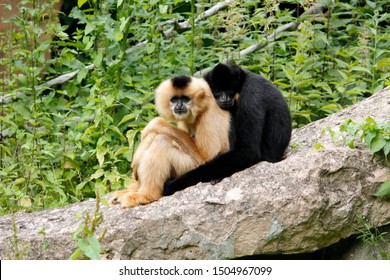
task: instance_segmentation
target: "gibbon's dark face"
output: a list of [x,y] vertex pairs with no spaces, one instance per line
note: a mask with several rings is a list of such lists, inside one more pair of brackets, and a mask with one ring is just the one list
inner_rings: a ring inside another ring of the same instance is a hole
[[172,85],[177,91],[171,98],[170,101],[171,110],[176,117],[176,118],[181,119],[186,117],[190,112],[192,101],[190,97],[182,93],[184,92],[187,87],[188,89],[190,82],[191,84],[191,77],[185,76],[178,76],[171,79]]
[[243,80],[245,76],[245,72],[239,67],[235,65],[231,64],[222,64],[220,63],[212,70],[203,77],[208,83],[211,89],[215,99],[220,108],[224,109],[228,109],[234,106],[242,87]]
[[171,109],[174,115],[178,118],[183,118],[187,116],[190,111],[191,103],[191,98],[187,96],[183,95],[181,96],[175,95],[171,97],[170,101]]
[[220,108],[225,109],[227,109],[234,106],[235,100],[234,98],[236,94],[234,91],[230,90],[227,90],[223,91],[213,91],[214,99],[215,97],[216,101]]

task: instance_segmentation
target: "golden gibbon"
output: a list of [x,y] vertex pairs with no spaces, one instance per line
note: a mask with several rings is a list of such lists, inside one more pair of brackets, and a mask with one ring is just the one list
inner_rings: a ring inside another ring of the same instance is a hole
[[[144,129],[141,134],[141,142],[135,153],[132,163],[132,176],[133,182],[124,190],[116,191],[111,199],[111,204],[119,204],[125,208],[149,203],[162,197],[164,184],[168,180],[179,176],[199,166],[217,155],[229,151],[229,145],[230,113],[219,108],[207,83],[202,79],[185,76],[178,76],[161,83],[156,90],[155,102],[157,110],[160,116],[153,119]],[[177,122],[177,127],[167,122],[166,120]]]

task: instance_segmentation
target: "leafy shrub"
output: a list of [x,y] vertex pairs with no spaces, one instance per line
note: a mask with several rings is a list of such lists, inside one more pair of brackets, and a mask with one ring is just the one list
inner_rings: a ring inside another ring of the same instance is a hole
[[[376,153],[381,154],[385,157],[386,163],[388,160],[388,156],[390,152],[390,122],[377,123],[372,117],[367,117],[364,123],[359,124],[349,119],[340,125],[340,132],[334,132],[333,130],[329,129],[330,132],[334,141],[336,141],[341,137],[344,143],[351,148],[355,148],[355,142],[360,141],[366,144],[369,148],[372,154]],[[390,194],[390,180],[381,185],[380,189],[373,195],[377,196],[384,196]]]

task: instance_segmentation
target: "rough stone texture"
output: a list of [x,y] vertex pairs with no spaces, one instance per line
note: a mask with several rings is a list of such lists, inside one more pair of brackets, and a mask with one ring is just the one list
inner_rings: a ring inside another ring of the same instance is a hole
[[[364,226],[355,218],[359,215],[365,215],[372,226],[390,225],[390,199],[371,197],[381,183],[389,179],[389,167],[382,157],[372,155],[363,145],[356,149],[350,149],[342,144],[334,144],[328,133],[321,132],[329,126],[335,129],[348,117],[361,122],[370,114],[378,121],[389,120],[390,112],[390,87],[368,99],[331,116],[294,131],[291,143],[298,148],[289,150],[286,160],[275,164],[263,162],[222,181],[218,185],[200,184],[148,205],[125,210],[115,207],[102,206],[104,221],[98,232],[108,229],[102,245],[107,253],[101,258],[118,259],[223,259],[258,254],[287,254],[309,252],[326,247],[357,232],[356,228]],[[88,201],[61,208],[32,213],[19,213],[15,215],[17,234],[20,246],[25,242],[26,247],[25,258],[36,259],[68,259],[77,246],[70,236],[81,222],[81,218],[74,219],[79,214],[85,211],[93,212],[95,201]],[[0,217],[0,259],[14,255],[10,241],[13,235],[11,216]],[[43,236],[37,233],[44,228],[48,245],[46,250],[42,250]],[[317,150],[312,147],[317,143],[323,144],[324,149]]]

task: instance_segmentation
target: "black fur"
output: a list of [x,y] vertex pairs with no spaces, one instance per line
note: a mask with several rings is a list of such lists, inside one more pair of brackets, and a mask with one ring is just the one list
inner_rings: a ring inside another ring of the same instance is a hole
[[184,76],[177,76],[171,79],[173,87],[175,87],[177,89],[185,89],[190,82],[191,81],[191,77],[186,76],[182,75]]
[[207,182],[227,177],[234,173],[245,169],[261,161],[276,162],[281,161],[290,140],[292,127],[290,113],[286,102],[280,91],[268,81],[262,77],[251,72],[245,71],[238,66],[234,65],[218,64],[213,70],[205,75],[205,79],[209,84],[213,92],[227,91],[240,94],[238,102],[228,108],[232,118],[232,130],[229,135],[231,151],[217,157],[203,165],[177,178],[167,182],[164,187],[164,196],[186,188],[199,182]]

